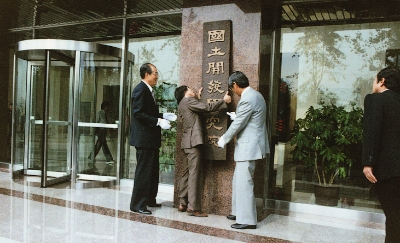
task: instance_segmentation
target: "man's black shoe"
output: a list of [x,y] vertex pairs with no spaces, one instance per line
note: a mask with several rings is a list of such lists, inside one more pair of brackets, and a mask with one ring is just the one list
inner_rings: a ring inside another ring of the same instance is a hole
[[231,220],[236,220],[236,216],[234,215],[228,215],[227,218]]
[[237,224],[233,224],[232,223],[231,228],[238,229],[256,229],[256,225],[240,224],[235,223]]
[[151,215],[152,213],[152,212],[146,209],[141,209],[137,210],[132,210],[135,212],[142,214]]

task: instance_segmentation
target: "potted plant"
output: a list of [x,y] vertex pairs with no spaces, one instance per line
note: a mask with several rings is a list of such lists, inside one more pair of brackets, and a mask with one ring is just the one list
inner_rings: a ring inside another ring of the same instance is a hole
[[[300,118],[295,121],[294,127],[291,133],[291,145],[295,147],[292,152],[294,161],[303,162],[306,167],[313,167],[318,179],[318,184],[315,188],[316,203],[320,204],[333,206],[337,204],[339,197],[339,186],[333,186],[336,177],[344,178],[354,161],[354,156],[352,153],[353,146],[361,146],[362,136],[362,122],[363,110],[352,103],[350,111],[346,111],[345,107],[332,104],[327,105],[320,102],[320,108],[309,107],[304,118]],[[334,195],[330,196],[323,193],[322,198],[318,197],[322,190],[332,190]]]

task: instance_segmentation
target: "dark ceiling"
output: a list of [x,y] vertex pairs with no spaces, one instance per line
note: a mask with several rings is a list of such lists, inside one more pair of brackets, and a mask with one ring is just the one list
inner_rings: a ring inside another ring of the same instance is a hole
[[[131,38],[149,36],[171,35],[180,34],[181,30],[183,0],[127,0],[128,6],[126,15],[124,15],[124,0],[14,0],[7,10],[12,12],[8,30],[14,34],[16,41],[24,39],[41,38],[51,38],[94,41],[108,39],[120,39],[122,35],[123,19],[127,17],[127,27]],[[359,23],[368,22],[400,20],[400,0],[282,0],[281,27],[291,27],[319,25]]]
[[395,21],[400,20],[400,0],[289,0],[283,1],[282,10],[282,25],[286,27],[292,27],[318,25],[341,24],[364,23],[372,22]]
[[20,35],[18,39],[43,38],[54,38],[93,41],[97,40],[121,38],[123,27],[123,18],[128,18],[127,27],[131,37],[166,35],[179,34],[181,29],[182,16],[182,9],[183,0],[131,0],[127,1],[128,5],[126,16],[124,14],[124,0],[14,0],[17,5],[17,15],[13,22],[13,27],[9,30],[13,33]]

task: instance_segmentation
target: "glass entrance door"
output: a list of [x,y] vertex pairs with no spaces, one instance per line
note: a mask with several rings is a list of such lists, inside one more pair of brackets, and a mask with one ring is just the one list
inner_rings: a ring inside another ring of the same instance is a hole
[[116,177],[118,146],[119,103],[120,99],[120,67],[121,61],[119,58],[107,56],[96,53],[81,52],[79,78],[78,100],[80,108],[80,114],[78,118],[79,135],[78,140],[78,164],[77,171],[81,180],[89,178],[96,178],[96,180],[110,179],[107,177]]
[[70,179],[71,171],[71,129],[72,105],[72,96],[74,63],[74,59],[65,55],[61,55],[54,51],[43,51],[41,56],[45,60],[28,61],[27,66],[29,71],[28,74],[29,86],[26,90],[26,116],[28,117],[27,132],[27,145],[25,169],[27,175],[41,175],[41,186],[46,187]]
[[[109,185],[119,180],[120,163],[124,162],[124,150],[127,144],[126,135],[125,117],[129,115],[126,108],[125,92],[129,87],[127,77],[123,78],[121,50],[114,47],[91,43],[77,41],[57,40],[28,40],[17,43],[14,63],[15,69],[13,90],[14,116],[12,155],[11,161],[13,170],[13,178],[19,174],[40,177],[41,187],[47,187],[57,183],[71,180],[71,188],[80,188]],[[126,58],[130,61],[128,66],[132,65],[133,55],[128,53]]]
[[47,51],[48,69],[46,81],[45,94],[44,98],[47,99],[43,102],[44,114],[44,135],[44,141],[43,145],[44,155],[42,173],[42,186],[46,187],[62,181],[69,180],[71,175],[71,134],[72,130],[71,123],[73,112],[72,92],[73,88],[74,59],[68,56],[63,55],[53,51]]

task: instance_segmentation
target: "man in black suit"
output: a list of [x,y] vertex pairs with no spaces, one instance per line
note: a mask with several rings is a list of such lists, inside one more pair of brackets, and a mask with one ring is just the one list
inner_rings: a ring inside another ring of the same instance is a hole
[[172,113],[160,113],[154,97],[153,87],[157,85],[158,73],[157,69],[153,64],[145,63],[140,67],[140,73],[142,80],[135,88],[132,93],[132,109],[131,130],[129,142],[130,146],[135,146],[136,150],[137,165],[135,173],[134,186],[130,206],[131,211],[146,214],[152,214],[146,207],[161,207],[161,204],[156,204],[156,197],[158,192],[159,172],[159,149],[161,145],[161,129],[168,129],[171,127],[169,121],[175,121],[177,116]]
[[395,68],[389,67],[381,70],[377,75],[373,83],[373,94],[369,94],[365,97],[364,104],[363,133],[363,163],[364,167],[363,171],[367,179],[371,182],[376,184],[376,189],[378,198],[386,217],[386,234],[385,243],[400,242],[400,211],[399,207],[400,203],[400,138],[400,74]]

